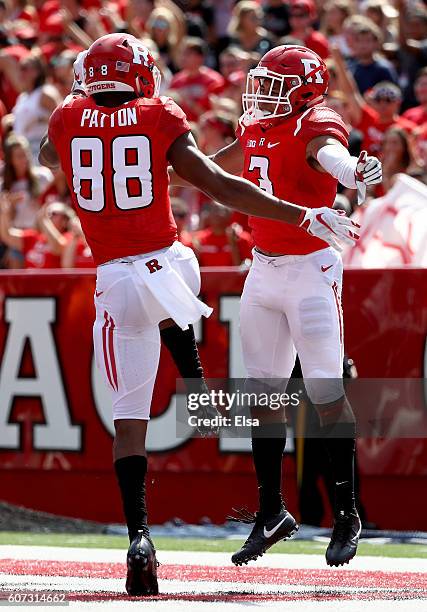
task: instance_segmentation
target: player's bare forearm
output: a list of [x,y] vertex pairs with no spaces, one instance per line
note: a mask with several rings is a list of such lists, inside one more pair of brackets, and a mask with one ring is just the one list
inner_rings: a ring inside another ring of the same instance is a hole
[[234,176],[226,172],[200,151],[191,135],[187,133],[176,140],[169,150],[169,158],[176,172],[187,181],[203,191],[214,200],[232,208],[251,215],[278,220],[297,225],[303,209],[296,205],[288,203],[260,190],[247,180]]
[[52,169],[56,169],[59,167],[60,163],[58,155],[54,146],[49,140],[47,134],[41,139],[39,155],[38,157],[40,164],[48,167]]

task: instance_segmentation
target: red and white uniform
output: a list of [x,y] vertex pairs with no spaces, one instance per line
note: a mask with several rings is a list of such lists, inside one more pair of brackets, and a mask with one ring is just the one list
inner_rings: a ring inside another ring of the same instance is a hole
[[55,145],[72,194],[72,199],[97,268],[97,280],[95,297],[96,319],[94,326],[94,342],[95,360],[112,392],[114,419],[149,419],[151,401],[160,355],[159,321],[171,318],[184,329],[212,311],[196,297],[200,289],[200,274],[198,264],[193,251],[176,241],[177,233],[168,195],[167,152],[172,143],[189,129],[184,112],[169,98],[138,98],[116,108],[98,107],[92,97],[68,97],[52,116],[49,127],[49,138]]
[[[348,131],[341,117],[332,109],[317,106],[299,115],[277,122],[274,127],[265,130],[257,123],[243,129],[239,126],[237,134],[245,155],[243,177],[268,192],[280,198],[299,205],[314,208],[325,206],[332,207],[336,194],[337,180],[329,174],[313,169],[306,159],[306,147],[309,142],[318,136],[325,135],[333,137],[347,147]],[[255,245],[263,250],[283,254],[306,254],[327,247],[327,243],[317,237],[311,236],[303,229],[281,222],[250,216],[249,223]]]
[[[244,362],[249,378],[287,379],[292,372],[297,351],[300,359],[306,387],[312,401],[317,404],[328,403],[342,396],[343,329],[341,303],[342,261],[338,252],[319,239],[309,235],[302,229],[282,222],[251,217],[249,221],[255,246],[265,251],[284,255],[266,256],[254,249],[253,263],[246,280],[241,302],[240,325]],[[274,126],[265,130],[257,123],[239,131],[238,136],[245,154],[243,176],[263,189],[285,200],[308,207],[332,206],[336,195],[337,181],[330,175],[312,168],[306,158],[306,147],[311,140],[322,135],[331,136],[347,147],[348,132],[340,116],[332,110],[325,107],[316,106],[311,109],[292,117],[276,121]]]

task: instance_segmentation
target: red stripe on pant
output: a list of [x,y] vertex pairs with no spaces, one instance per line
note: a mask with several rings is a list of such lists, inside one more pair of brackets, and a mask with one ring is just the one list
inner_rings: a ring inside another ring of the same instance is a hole
[[110,359],[112,371],[113,380],[115,384],[116,392],[118,389],[118,382],[116,365],[114,349],[113,332],[115,328],[115,323],[111,316],[110,317],[109,340],[109,347]]
[[343,344],[343,334],[342,313],[340,299],[338,291],[338,285],[336,281],[335,280],[332,286],[332,287],[334,294],[338,315],[340,330],[340,341],[341,347]]
[[108,380],[111,386],[114,390],[118,390],[114,386],[111,374],[108,356],[107,337],[107,331],[109,332],[110,321],[108,313],[104,310],[104,316],[105,322],[102,329],[102,333],[103,351],[105,367]]

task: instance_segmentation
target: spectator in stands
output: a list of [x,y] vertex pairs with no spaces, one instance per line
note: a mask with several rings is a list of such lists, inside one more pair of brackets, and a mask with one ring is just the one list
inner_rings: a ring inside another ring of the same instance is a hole
[[229,25],[229,34],[231,38],[230,43],[239,46],[245,51],[253,53],[262,56],[273,47],[273,38],[262,26],[263,13],[261,8],[255,0],[244,0],[235,5]]
[[201,116],[199,124],[200,126],[200,131],[199,148],[207,155],[211,155],[229,144],[235,139],[236,120],[233,115],[221,112],[209,111]]
[[34,161],[37,161],[40,141],[46,132],[50,116],[61,100],[58,90],[53,86],[46,83],[46,68],[41,58],[36,55],[30,55],[20,61],[20,78],[23,91],[18,97],[12,112],[14,119],[14,132],[25,137],[29,142]]
[[219,69],[227,84],[229,83],[230,76],[238,71],[247,72],[250,66],[251,60],[250,54],[244,51],[239,46],[228,46],[219,54]]
[[350,49],[347,43],[344,31],[344,24],[347,18],[350,17],[353,12],[353,3],[349,0],[330,0],[324,7],[324,13],[321,21],[322,27],[322,32],[326,37],[330,45],[334,45],[338,47],[342,54],[346,57],[350,55]]
[[171,197],[171,205],[172,211],[177,227],[178,240],[183,244],[188,247],[192,247],[192,234],[188,231],[189,213],[189,209],[187,204],[184,199],[177,197]]
[[420,71],[415,82],[414,88],[417,101],[420,105],[409,109],[403,113],[403,117],[419,126],[427,124],[427,67]]
[[290,12],[289,21],[291,30],[290,35],[293,37],[301,40],[305,46],[311,49],[324,59],[328,58],[329,52],[329,45],[327,40],[322,33],[314,30],[313,25],[316,20],[316,7],[313,0],[292,0],[290,6]]
[[427,8],[420,3],[410,2],[406,0],[396,0],[396,6],[399,16],[399,49],[400,79],[402,84],[404,95],[404,109],[414,106],[416,102],[413,86],[416,76],[420,69],[427,65]]
[[350,120],[353,127],[361,131],[364,136],[362,148],[367,150],[369,154],[376,155],[380,152],[383,135],[386,130],[395,124],[409,131],[413,131],[415,124],[398,115],[402,97],[399,87],[392,82],[380,82],[373,87],[368,98],[369,102],[363,98],[359,91],[352,74],[348,69],[342,56],[337,48],[333,48],[332,52],[337,72],[339,87],[347,98],[349,106]]
[[217,38],[215,28],[215,9],[212,2],[209,0],[186,0],[185,13],[187,23],[188,35],[202,37],[208,42],[210,46],[215,46]]
[[237,266],[241,264],[246,260],[252,258],[252,240],[250,235],[246,232],[236,223],[231,223],[232,211],[218,203],[212,202],[205,207],[206,220],[209,226],[206,229],[196,232],[193,239],[193,246],[201,266]]
[[382,188],[376,195],[380,195],[387,192],[393,185],[395,176],[399,173],[410,173],[415,172],[420,169],[414,157],[413,143],[410,136],[404,129],[394,126],[388,130],[384,135],[382,147],[383,183],[377,187]]
[[0,97],[9,113],[15,104],[18,96],[21,91],[21,83],[19,65],[21,60],[29,55],[29,51],[22,45],[8,35],[5,29],[0,29]]
[[351,43],[351,57],[348,63],[351,72],[355,80],[359,90],[363,94],[379,82],[386,81],[397,83],[397,73],[388,61],[378,56],[382,43],[382,36],[381,31],[377,25],[368,18],[359,18],[358,22],[355,23]]
[[217,72],[204,65],[207,51],[207,48],[203,40],[189,37],[184,40],[179,61],[181,69],[172,79],[170,87],[171,91],[178,94],[177,101],[186,113],[189,121],[197,121],[201,114],[211,108],[210,94],[222,91],[225,83],[223,77]]
[[37,166],[33,164],[27,140],[21,136],[12,135],[5,141],[4,148],[5,157],[2,177],[1,190],[10,196],[13,203],[13,213],[12,220],[14,226],[20,229],[26,229],[34,226],[36,215],[40,207],[38,201],[39,196],[53,180],[53,176],[49,168]]
[[41,208],[38,213],[36,223],[38,229],[20,229],[13,226],[12,221],[12,205],[7,194],[3,193],[0,197],[0,239],[11,249],[19,251],[23,254],[26,268],[61,268],[61,257],[67,243],[67,232],[70,221],[75,215],[71,208],[60,202],[52,203]]
[[71,219],[69,226],[69,236],[67,236],[67,241],[62,250],[61,261],[61,268],[95,268],[91,250],[82,231],[80,220],[79,220],[77,216]]
[[397,35],[397,31],[390,24],[390,20],[396,18],[398,14],[395,8],[385,0],[366,0],[366,2],[362,3],[361,7],[365,16],[375,23],[381,29],[382,38],[385,43],[396,41]]
[[69,49],[67,49],[52,58],[51,64],[52,70],[52,80],[59,93],[61,98],[63,99],[68,95],[71,90],[74,78],[73,68],[73,64],[77,56],[76,53]]
[[163,62],[173,73],[177,72],[177,68],[175,56],[177,47],[181,42],[178,37],[178,30],[175,18],[169,10],[162,7],[160,7],[153,10],[146,25],[146,33],[155,43],[159,54]]
[[263,25],[265,29],[271,33],[274,37],[279,38],[288,35],[290,32],[289,17],[289,4],[284,0],[265,0],[262,5],[263,13]]

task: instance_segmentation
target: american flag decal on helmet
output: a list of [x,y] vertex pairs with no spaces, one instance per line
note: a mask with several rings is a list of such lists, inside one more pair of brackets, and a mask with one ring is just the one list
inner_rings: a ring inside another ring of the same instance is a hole
[[119,71],[125,72],[129,72],[130,68],[130,64],[127,62],[120,61],[116,61],[116,70]]

